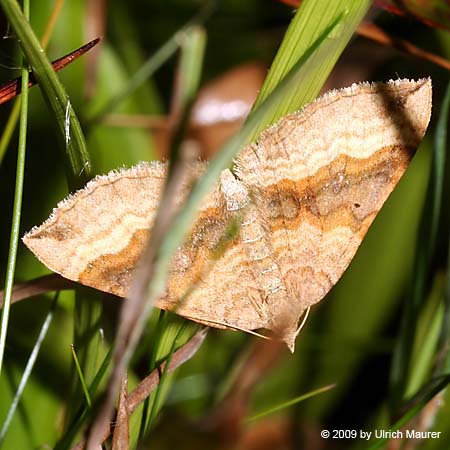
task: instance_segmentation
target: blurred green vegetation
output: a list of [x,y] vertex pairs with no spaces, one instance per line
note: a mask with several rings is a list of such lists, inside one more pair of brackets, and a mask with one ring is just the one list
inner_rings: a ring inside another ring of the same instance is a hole
[[[293,424],[286,436],[293,441],[292,448],[312,449],[321,429],[381,429],[394,422],[400,411],[392,411],[390,373],[394,349],[398,341],[404,309],[417,280],[416,244],[426,238],[418,232],[422,217],[433,158],[434,133],[449,76],[444,69],[354,37],[330,78],[330,86],[339,87],[360,79],[375,80],[432,76],[434,88],[433,120],[426,137],[403,179],[376,219],[349,269],[323,302],[314,309],[298,339],[295,355],[284,351],[270,370],[264,371],[249,401],[248,417],[320,387],[334,383],[337,387],[266,418],[266,428],[281,419]],[[93,15],[96,1],[65,1],[46,54],[53,60],[102,33],[104,39],[95,61],[87,54],[59,74],[84,129],[94,174],[160,157],[157,140],[148,129],[91,122],[84,120],[124,89],[133,73],[199,11],[202,3],[196,0],[108,1],[104,15]],[[78,341],[73,332],[80,319],[95,325],[95,350],[89,350],[85,370],[90,383],[112,342],[120,300],[84,289],[76,293],[96,306],[80,315],[73,291],[62,292],[50,330],[2,447],[6,449],[28,449],[55,445],[84,401],[72,364],[70,344]],[[188,432],[193,421],[207,418],[236,381],[236,373],[260,340],[240,332],[212,330],[195,357],[166,379],[155,411],[159,411],[149,435],[150,448],[165,448],[175,444],[182,448],[214,448],[218,443]],[[204,23],[208,42],[202,72],[203,84],[244,62],[259,61],[269,68],[292,17],[292,9],[275,1],[225,0]],[[37,87],[30,92],[25,192],[21,227],[24,232],[47,218],[55,204],[69,193],[56,122],[47,108]],[[436,248],[425,270],[425,291],[415,337],[413,359],[402,388],[409,396],[430,382],[438,355],[438,335],[445,332],[449,290],[447,269],[449,188],[448,163],[444,161],[442,206],[440,210]],[[4,365],[0,378],[0,424],[4,420],[21,375],[51,303],[50,293],[12,305]],[[178,58],[174,56],[113,111],[118,115],[161,116],[170,110]],[[131,388],[169,352],[182,321],[168,314],[154,314],[134,360],[129,382]],[[450,59],[450,34],[378,11],[375,19],[386,29],[411,39],[415,44]],[[17,144],[15,136],[0,166],[0,189],[2,201],[0,255],[4,280],[14,188]],[[442,401],[431,414],[434,422],[430,429],[443,432],[441,438],[417,443],[414,448],[425,450],[447,450],[450,434],[448,390],[441,393]],[[13,68],[19,49],[14,33],[3,17],[0,53],[1,75],[4,81],[19,74]],[[24,247],[20,246],[15,280],[28,280],[48,272]],[[43,34],[54,0],[31,1],[31,25],[38,37]],[[322,448],[368,449],[370,442],[340,441]],[[133,415],[132,443],[138,438],[142,409]],[[88,69],[98,68],[89,99],[85,93],[89,84]],[[0,108],[0,123],[5,124],[12,105],[7,103]],[[156,394],[152,395],[142,422],[149,422]],[[258,427],[258,421],[247,426]],[[74,347],[81,353],[87,349]]]

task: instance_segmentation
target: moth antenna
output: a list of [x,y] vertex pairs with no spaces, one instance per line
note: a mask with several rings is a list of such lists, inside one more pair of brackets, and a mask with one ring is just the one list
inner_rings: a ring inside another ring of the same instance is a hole
[[301,323],[300,324],[295,333],[295,338],[296,338],[306,323],[307,320],[311,309],[311,306],[309,306],[306,310]]

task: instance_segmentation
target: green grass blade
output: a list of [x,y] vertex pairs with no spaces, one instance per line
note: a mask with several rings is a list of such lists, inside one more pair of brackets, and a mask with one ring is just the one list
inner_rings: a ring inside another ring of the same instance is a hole
[[157,258],[158,264],[155,270],[155,275],[148,291],[148,298],[153,300],[158,297],[164,288],[166,273],[171,257],[182,241],[194,220],[197,206],[202,200],[205,194],[212,189],[221,172],[230,165],[233,159],[250,137],[262,118],[278,103],[279,99],[286,95],[299,81],[300,69],[309,62],[309,58],[326,40],[340,22],[338,17],[293,67],[277,87],[256,110],[251,113],[245,124],[238,133],[231,138],[221,149],[209,165],[205,173],[193,188],[182,210],[178,213],[163,240],[159,249]]
[[[174,166],[181,156],[180,152],[191,110],[200,83],[206,42],[206,32],[199,26],[193,26],[187,30],[181,43],[181,52],[176,77],[177,83],[174,94],[172,115],[178,123],[172,141],[170,161],[171,161],[170,170],[172,171]],[[165,369],[157,389],[153,396],[153,401],[148,400],[144,408],[142,424],[140,435],[144,436],[151,427],[161,403],[160,398],[167,385],[167,374]],[[161,352],[167,353],[167,345],[163,347],[161,343],[168,334],[165,327],[158,327],[152,357],[150,371],[156,367],[156,359],[161,358]],[[169,363],[175,348],[175,343],[185,327],[182,323],[169,348]],[[160,317],[159,325],[167,322],[165,315]],[[168,182],[173,175],[170,171]],[[151,409],[147,408],[151,403]]]
[[150,429],[156,417],[156,415],[160,408],[160,399],[167,380],[168,374],[168,369],[170,365],[173,355],[175,351],[178,346],[178,340],[182,337],[187,326],[187,322],[185,320],[179,327],[176,335],[172,342],[168,355],[166,359],[166,363],[162,372],[159,383],[155,391],[154,396],[154,400],[150,412],[147,424],[147,434]]
[[264,417],[287,408],[294,405],[298,404],[298,403],[328,391],[335,387],[335,383],[330,385],[319,388],[297,397],[281,404],[273,407],[261,413],[252,416],[245,421],[246,423],[256,421]]
[[181,53],[179,66],[177,70],[177,81],[173,108],[175,109],[171,113],[177,122],[172,139],[168,180],[169,183],[172,173],[172,171],[180,157],[180,151],[184,138],[191,111],[200,82],[206,43],[206,35],[204,30],[199,26],[193,26],[187,29],[181,42]]
[[103,313],[103,303],[99,292],[82,286],[78,286],[75,293],[74,324],[74,335],[73,340],[77,353],[77,357],[73,368],[77,373],[80,380],[81,384],[74,389],[72,393],[72,400],[68,402],[68,411],[69,416],[74,412],[70,406],[78,405],[78,400],[83,394],[86,399],[89,397],[86,386],[90,384],[97,372],[100,359],[104,353],[104,341],[101,329]]
[[[450,351],[449,347],[450,337],[450,268],[447,268],[446,284],[445,295],[444,314],[440,337],[438,347],[439,347],[438,351],[442,358],[436,369],[436,374],[450,373]],[[447,261],[450,261],[450,247],[447,258]]]
[[[15,273],[20,227],[23,192],[26,148],[28,117],[28,88],[29,74],[27,66],[23,66],[22,71],[22,87],[19,137],[17,162],[14,201],[12,222],[10,236],[10,244],[8,257],[6,277],[0,327],[0,375],[2,370],[4,355],[11,302]],[[29,1],[24,1],[24,11],[29,17]],[[19,10],[21,15],[23,13]]]
[[10,425],[15,413],[24,390],[31,375],[35,363],[44,340],[53,318],[54,312],[57,306],[58,294],[56,294],[49,311],[42,326],[32,351],[28,360],[14,398],[0,432],[0,448],[1,448]]
[[0,4],[18,39],[25,55],[39,84],[44,97],[50,109],[54,112],[56,121],[65,150],[69,183],[72,189],[83,185],[91,175],[91,166],[82,130],[77,117],[72,107],[68,96],[52,67],[30,25],[23,14],[16,0],[0,0]]
[[[433,386],[429,388],[427,392],[423,396],[420,401],[419,401],[412,407],[397,421],[390,427],[389,426],[389,431],[395,431],[400,429],[411,421],[416,415],[420,413],[430,400],[447,387],[450,382],[450,373],[445,376],[435,381]],[[368,448],[367,450],[376,450],[380,448],[389,441],[389,438],[381,438]]]
[[86,381],[77,356],[76,351],[73,345],[72,344],[71,349],[73,359],[79,379],[83,390],[87,406],[90,408],[92,407],[92,403],[88,388],[87,387]]
[[112,98],[103,106],[99,109],[90,113],[87,117],[87,119],[90,123],[99,121],[107,114],[112,112],[127,98],[132,94],[166,62],[175,52],[179,46],[179,33],[185,30],[183,29],[176,33],[153,54],[145,63],[130,79],[126,86]]
[[418,391],[428,380],[433,367],[436,361],[436,351],[441,330],[444,309],[442,301],[444,286],[444,278],[439,273],[434,280],[433,286],[418,320],[416,332],[416,337],[411,359],[411,369],[408,375],[408,384],[405,390],[405,398],[409,398],[416,394]]
[[[446,285],[444,295],[444,316],[438,346],[438,353],[441,357],[435,371],[435,375],[441,375],[446,373],[450,373],[450,351],[449,347],[450,337],[450,269],[449,265],[450,259],[450,244],[449,246],[447,260],[447,264]],[[442,170],[444,170],[445,164],[446,151],[448,146],[447,131],[450,103],[450,82],[447,87],[447,88],[442,107],[441,113],[436,131],[435,140],[436,149],[440,156]]]
[[[222,170],[227,167],[249,137],[251,132],[265,113],[275,105],[280,95],[287,93],[298,80],[299,69],[306,63],[311,55],[323,43],[338,24],[341,18],[337,18],[295,65],[274,91],[267,98],[260,107],[251,114],[242,129],[224,145],[217,155],[209,165],[205,173],[193,188],[182,209],[169,224],[165,233],[157,243],[151,242],[136,272],[135,277],[140,283],[132,286],[130,295],[122,310],[121,315],[123,319],[120,323],[115,344],[115,367],[109,384],[107,398],[95,422],[91,428],[91,434],[87,444],[90,445],[97,439],[106,419],[109,415],[121,381],[123,372],[126,368],[142,333],[145,324],[155,301],[164,290],[171,258],[175,251],[181,244],[195,218],[197,207],[204,195],[212,189]],[[153,230],[160,228],[157,215]],[[161,203],[164,204],[166,190],[163,191]]]
[[391,412],[395,413],[405,399],[408,376],[411,366],[411,361],[419,316],[425,298],[431,260],[435,250],[437,234],[442,206],[444,174],[446,155],[446,131],[450,102],[450,85],[443,102],[436,132],[431,171],[425,204],[417,240],[415,264],[413,274],[413,283],[411,294],[406,302],[400,332],[394,352],[391,373]]
[[[166,314],[165,310],[160,310],[158,316],[155,333],[152,346],[151,353],[149,368],[149,374],[156,368],[159,351],[161,347],[162,335],[165,328],[166,322],[165,318]],[[150,400],[151,399],[147,398],[144,403],[141,418],[139,433],[139,437],[140,439],[144,437],[146,430],[146,425],[148,421],[149,415],[149,408]]]
[[196,94],[200,84],[204,56],[206,44],[206,34],[203,28],[199,26],[194,26],[185,31],[185,37],[182,41],[181,46],[181,51],[179,67],[177,71],[178,87],[177,91],[179,98],[177,101],[185,110],[190,110],[189,106],[194,102]]
[[[70,448],[73,440],[81,428],[84,422],[87,418],[90,410],[88,406],[84,403],[77,411],[72,421],[66,429],[63,435],[55,446],[53,450],[65,450]],[[97,391],[99,386],[105,375],[111,360],[112,353],[110,350],[105,357],[92,382],[89,387],[88,393],[92,397]]]
[[[111,414],[116,390],[120,385],[123,375],[136,348],[152,306],[145,296],[148,281],[152,274],[152,250],[148,246],[135,273],[136,285],[132,285],[129,294],[121,312],[115,346],[115,367],[109,383],[107,398],[91,429],[91,433],[87,442],[88,447],[95,441],[100,438],[98,434],[105,417]],[[185,132],[190,112],[199,84],[205,46],[205,33],[199,26],[193,26],[183,35],[181,67],[183,71],[179,76],[178,95],[172,133],[171,160],[165,187],[160,198],[160,204],[164,204],[167,199],[171,205],[171,197],[172,189],[178,182],[177,176],[179,166],[178,161],[183,165],[181,151],[182,138]],[[162,213],[159,209],[154,222],[152,236],[160,236],[167,225],[162,226],[174,212],[169,208]],[[145,264],[146,258],[150,260],[150,268]],[[154,244],[155,250],[158,244]]]
[[338,59],[370,5],[371,1],[365,0],[336,1],[324,0],[303,0],[295,16],[290,25],[254,106],[255,109],[261,104],[304,54],[326,29],[339,18],[339,23],[324,43],[301,70],[299,77],[299,83],[295,86],[280,99],[279,104],[269,110],[266,115],[262,118],[252,134],[251,141],[267,126],[274,123],[283,116],[300,108],[311,101],[319,94],[320,90]]

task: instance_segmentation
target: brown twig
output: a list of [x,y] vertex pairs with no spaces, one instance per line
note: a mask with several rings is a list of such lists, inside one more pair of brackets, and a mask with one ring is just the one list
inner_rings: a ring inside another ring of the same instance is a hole
[[[444,58],[415,46],[409,41],[395,37],[389,34],[381,28],[374,24],[366,21],[363,21],[358,27],[356,31],[358,34],[382,45],[394,48],[411,55],[435,64],[447,70],[450,70],[450,61]],[[296,8],[300,5],[300,0],[278,0],[281,2],[289,6]]]
[[[12,299],[12,304],[30,297],[54,291],[73,289],[78,284],[57,274],[54,273],[47,275],[28,281],[14,284]],[[4,292],[0,290],[0,308],[3,308],[3,298]]]
[[[153,371],[145,378],[138,385],[128,396],[127,406],[128,410],[128,415],[131,415],[143,401],[147,399],[150,394],[156,389],[160,381],[160,376],[166,365],[164,361],[158,368]],[[206,336],[208,328],[204,328],[193,336],[187,343],[175,351],[167,369],[166,374],[171,373],[194,356],[201,346]],[[102,441],[105,441],[110,435],[113,430],[108,426],[102,430]],[[84,450],[86,441],[84,439],[71,449],[73,450]]]
[[363,22],[358,28],[358,34],[374,41],[382,45],[395,48],[408,54],[435,64],[447,70],[450,70],[450,61],[444,58],[415,46],[409,41],[392,36],[376,25],[368,22]]
[[[160,199],[160,204],[152,228],[151,237],[134,273],[133,281],[128,292],[127,298],[121,309],[114,346],[112,371],[108,383],[107,391],[102,404],[87,433],[87,450],[95,450],[101,440],[103,431],[108,424],[114,411],[114,406],[122,377],[125,372],[145,326],[145,322],[155,301],[164,293],[165,273],[163,267],[168,268],[168,261],[160,254],[161,247],[165,242],[167,231],[180,209],[178,200],[184,196],[183,187],[192,176],[192,155],[181,146],[183,136],[185,132],[195,90],[190,87],[182,86],[186,91],[179,97],[183,99],[184,104],[174,103],[178,109],[173,116],[171,139],[173,142],[167,178]],[[187,34],[181,46],[185,45],[189,38],[196,29],[192,29],[191,33]]]
[[[53,70],[59,71],[88,51],[100,42],[101,38],[96,38],[74,51],[52,62]],[[21,76],[15,79],[5,83],[0,86],[0,104],[7,102],[17,96],[21,91]],[[29,79],[28,87],[31,87],[37,84],[37,81],[32,73]]]
[[119,398],[117,415],[116,424],[114,428],[113,437],[112,450],[129,450],[129,420],[128,397],[128,389],[127,376],[125,375],[122,380]]

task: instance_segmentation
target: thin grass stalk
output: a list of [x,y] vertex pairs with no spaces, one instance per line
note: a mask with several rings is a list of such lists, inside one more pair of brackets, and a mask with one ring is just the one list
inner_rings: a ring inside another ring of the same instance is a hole
[[150,412],[149,418],[147,424],[147,428],[146,432],[149,432],[156,417],[159,407],[160,400],[162,389],[164,385],[168,375],[168,369],[170,366],[174,353],[176,349],[178,340],[183,334],[187,326],[186,320],[180,327],[175,338],[172,343],[168,356],[167,356],[163,371],[161,375],[160,380],[156,389],[153,403]]
[[51,13],[46,24],[44,32],[40,40],[41,44],[44,49],[47,47],[55,27],[63,5],[65,0],[56,0]]
[[335,384],[331,384],[314,390],[278,405],[274,406],[267,410],[256,414],[246,419],[245,423],[253,422],[279,411],[283,410],[299,403],[303,401],[328,391],[336,386]]
[[[65,450],[70,448],[73,440],[81,428],[86,419],[89,417],[90,408],[84,403],[76,412],[73,417],[73,419],[67,427],[64,433],[55,446],[53,450]],[[103,360],[88,390],[90,396],[94,395],[98,389],[100,383],[105,375],[111,360],[112,351],[110,350]]]
[[[438,346],[439,349],[438,354],[439,360],[435,373],[441,375],[450,373],[450,268],[447,266],[446,286],[444,296],[444,314],[440,338]],[[447,264],[449,264],[450,258],[450,244],[447,259]]]
[[408,399],[416,394],[425,385],[430,382],[430,377],[436,364],[436,360],[439,338],[442,328],[444,311],[443,298],[443,292],[445,288],[445,279],[442,274],[438,274],[434,277],[433,286],[421,313],[418,324],[412,359],[412,364],[408,379],[408,385],[405,391],[405,398]]
[[[154,342],[151,350],[151,354],[149,368],[150,373],[156,368],[157,360],[157,355],[158,355],[161,342],[161,339],[166,321],[165,319],[166,315],[164,310],[160,310],[159,313],[155,333]],[[149,408],[150,400],[148,397],[144,402],[141,418],[139,433],[139,440],[145,436],[146,428],[148,422],[150,409]]]
[[80,365],[77,354],[75,350],[75,348],[72,344],[71,349],[73,359],[79,379],[83,390],[87,406],[90,408],[92,407],[92,402],[83,372]]
[[54,297],[54,298],[40,331],[32,351],[28,360],[15,395],[10,407],[6,418],[0,431],[0,449],[3,445],[3,443],[12,420],[16,411],[25,388],[31,375],[33,369],[41,348],[42,344],[45,339],[54,315],[58,300],[59,292]]
[[152,240],[153,246],[149,245],[146,250],[135,273],[136,283],[131,287],[129,295],[121,310],[115,348],[114,358],[116,362],[111,379],[105,404],[92,428],[88,441],[87,448],[94,446],[106,417],[111,415],[116,390],[120,383],[141,335],[150,312],[146,307],[145,291],[150,279],[154,252],[167,227],[172,221],[175,210],[173,201],[176,197],[179,186],[179,182],[184,176],[183,172],[189,168],[186,163],[190,156],[183,155],[181,146],[189,118],[191,109],[200,83],[206,39],[206,34],[200,26],[193,26],[185,33],[181,63],[184,70],[180,73],[179,94],[177,101],[172,134],[172,141],[169,168],[165,185],[160,200],[160,205],[165,205],[164,209],[159,208],[152,231]]
[[[4,356],[12,293],[13,289],[20,228],[20,224],[22,204],[24,176],[26,148],[28,117],[28,89],[29,73],[27,65],[23,65],[22,70],[22,89],[21,102],[20,123],[18,149],[14,200],[12,221],[10,237],[10,243],[7,266],[6,278],[0,328],[0,374],[1,374]],[[27,18],[29,17],[29,0],[24,0],[24,13]]]
[[[74,319],[73,330],[74,335],[73,340],[77,353],[77,359],[72,367],[73,371],[72,376],[73,383],[71,396],[67,403],[69,416],[76,410],[79,400],[82,396],[86,397],[86,386],[92,381],[98,368],[99,360],[98,358],[101,353],[103,338],[100,330],[103,316],[103,303],[99,292],[83,286],[77,286],[75,292]],[[77,384],[77,380],[80,380],[80,384]]]

